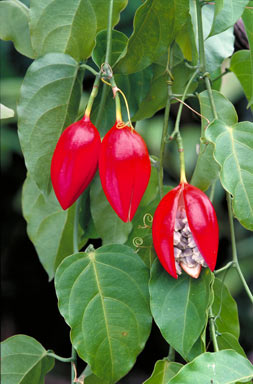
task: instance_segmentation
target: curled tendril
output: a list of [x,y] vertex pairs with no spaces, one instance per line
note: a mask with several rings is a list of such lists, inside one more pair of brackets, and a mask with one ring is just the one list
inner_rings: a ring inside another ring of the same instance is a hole
[[148,224],[152,224],[153,220],[153,216],[149,213],[146,213],[143,217],[143,226],[139,225],[138,228],[144,229],[146,228],[150,228],[150,230],[152,226]]
[[127,124],[129,123],[126,123],[122,121],[118,121],[116,125],[116,128],[121,129],[129,125]]

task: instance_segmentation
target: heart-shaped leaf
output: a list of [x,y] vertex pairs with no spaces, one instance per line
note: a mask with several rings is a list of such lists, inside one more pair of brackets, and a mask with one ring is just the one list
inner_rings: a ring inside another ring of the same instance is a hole
[[1,373],[2,383],[19,384],[44,384],[45,376],[54,366],[54,358],[47,356],[47,352],[40,343],[30,336],[22,335],[16,335],[7,339],[1,343]]
[[167,384],[168,380],[175,376],[180,369],[182,368],[182,364],[171,362],[167,359],[166,358],[162,360],[158,360],[155,365],[154,370],[150,378],[143,383],[144,384]]
[[201,355],[194,360],[183,367],[175,377],[169,380],[168,384],[192,384],[193,382],[200,383],[209,383],[230,384],[243,381],[244,382],[253,378],[253,369],[252,365],[247,358],[242,357],[241,355],[231,350],[220,351],[212,353],[208,352]]
[[31,58],[35,58],[35,54],[32,47],[31,42],[29,27],[29,10],[21,1],[18,0],[14,1],[0,1],[0,38],[4,40],[11,40],[14,44],[16,50],[22,54]]
[[149,308],[148,282],[149,276],[148,269],[139,257],[131,248],[121,245],[108,245],[87,253],[78,253],[66,258],[58,268],[55,279],[56,291],[59,301],[59,310],[71,328],[71,338],[74,346],[80,356],[90,365],[92,372],[99,377],[114,383],[127,373],[133,365],[137,356],[143,348],[149,335],[151,324],[151,316]]
[[196,281],[187,275],[180,276],[178,280],[171,278],[165,270],[161,266],[157,259],[152,266],[150,283],[151,309],[154,319],[166,341],[172,346],[185,358],[204,329],[207,320],[206,315],[207,308],[209,307],[210,287],[212,277],[209,270],[205,270]]
[[243,226],[250,230],[253,230],[253,173],[252,169],[253,159],[253,123],[247,122],[243,122],[231,125],[219,120],[215,120],[206,130],[206,138],[214,144],[215,146],[214,156],[221,168],[220,178],[223,186],[233,197],[232,201],[234,214]]
[[[53,0],[31,0],[31,25],[32,44],[38,55],[41,56],[49,52],[59,52],[69,54],[78,61],[82,60],[89,57],[95,44],[95,38],[97,33],[102,30],[107,28],[109,5],[109,0],[91,0],[74,0],[67,2],[64,0],[57,1]],[[120,13],[127,4],[127,0],[114,0],[113,17],[112,21],[114,26],[118,22]]]
[[29,68],[27,72],[21,88],[21,97],[17,108],[18,116],[18,128],[19,137],[27,168],[41,190],[46,193],[50,191],[51,187],[50,170],[51,159],[57,142],[64,128],[71,124],[76,117],[81,96],[81,90],[83,74],[79,69],[78,63],[70,56],[58,53],[51,53],[34,61]]

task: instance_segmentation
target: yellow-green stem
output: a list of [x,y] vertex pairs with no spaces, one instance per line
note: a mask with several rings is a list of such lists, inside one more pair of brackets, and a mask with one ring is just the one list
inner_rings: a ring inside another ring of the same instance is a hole
[[170,75],[173,64],[173,46],[171,46],[168,53],[168,61],[167,66],[169,75],[168,88],[168,92],[167,101],[165,109],[162,134],[160,148],[159,159],[158,178],[160,195],[160,199],[162,199],[163,195],[163,166],[165,150],[166,139],[168,128],[170,109],[171,105],[172,89],[171,75]]
[[86,107],[84,116],[88,118],[90,117],[91,110],[95,99],[98,93],[98,89],[100,80],[99,76],[96,76],[91,93]]

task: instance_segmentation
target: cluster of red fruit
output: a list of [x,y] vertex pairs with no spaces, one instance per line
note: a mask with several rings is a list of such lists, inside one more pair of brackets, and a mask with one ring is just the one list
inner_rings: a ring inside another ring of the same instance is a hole
[[[119,217],[125,222],[132,220],[149,182],[151,167],[148,151],[144,140],[133,128],[128,126],[121,121],[117,121],[104,137],[102,143],[97,129],[91,122],[89,116],[84,116],[81,120],[67,127],[60,137],[54,152],[51,165],[51,179],[56,196],[63,209],[70,207],[83,192],[92,180],[98,167],[103,190],[110,204]],[[164,268],[175,278],[181,273],[181,268],[193,277],[198,278],[202,266],[207,266],[213,271],[216,263],[218,244],[218,226],[215,212],[211,202],[202,191],[185,182],[172,190],[162,199],[155,212],[153,224],[153,240],[155,249],[159,259]]]

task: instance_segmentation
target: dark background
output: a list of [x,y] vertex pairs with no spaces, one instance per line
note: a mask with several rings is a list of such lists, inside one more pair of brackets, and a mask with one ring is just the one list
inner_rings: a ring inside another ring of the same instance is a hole
[[[1,340],[16,334],[26,334],[35,338],[47,349],[51,349],[60,356],[69,357],[71,353],[71,346],[69,340],[69,329],[58,311],[56,297],[53,282],[48,282],[48,277],[40,263],[35,250],[26,233],[26,224],[22,216],[21,207],[21,193],[22,185],[26,176],[26,171],[18,141],[16,119],[2,120],[1,133],[1,216],[2,220],[1,231],[1,287],[2,305]],[[16,52],[11,43],[7,42],[1,42],[1,55],[3,59],[1,67],[1,98],[3,103],[15,109],[19,88],[23,77],[31,61]],[[121,383],[140,383],[150,375],[157,359],[167,356],[168,352],[168,346],[161,336],[157,327],[153,325],[152,332],[144,350],[138,358],[134,370]],[[238,304],[241,329],[240,341],[249,357],[253,360],[253,342],[251,334],[252,314],[249,300],[244,291],[236,273],[231,271],[226,278],[226,282]],[[218,215],[221,236],[217,268],[223,266],[231,257],[228,222],[224,192],[221,187],[217,185],[214,204]],[[252,234],[243,228],[236,222],[236,235],[241,268],[252,285],[253,245]],[[246,109],[247,103],[237,82],[233,79],[228,82],[226,91],[234,103],[238,113],[240,121],[247,120],[252,120],[251,112]],[[182,134],[187,147],[188,141],[196,140],[196,144],[199,136],[199,122],[189,111],[185,111],[183,117]],[[60,384],[69,383],[70,365],[57,362],[54,371],[47,376],[46,384]],[[147,129],[146,140],[150,151],[155,154],[158,149],[154,143],[158,143],[157,137],[161,132],[161,113],[157,113],[153,121],[153,126],[160,126],[154,131]],[[175,183],[179,165],[173,163],[173,148],[167,146],[166,151],[166,160],[172,165],[169,169],[165,168],[165,176],[170,184]],[[131,22],[132,14],[142,1],[137,1],[125,12],[119,29],[129,35],[131,31]],[[188,169],[188,174],[192,172],[196,158],[195,149],[189,154]],[[84,91],[89,91],[93,79],[89,76],[84,85]],[[82,372],[85,365],[80,359],[78,365],[78,373]],[[176,105],[172,111],[172,121],[177,111]]]

